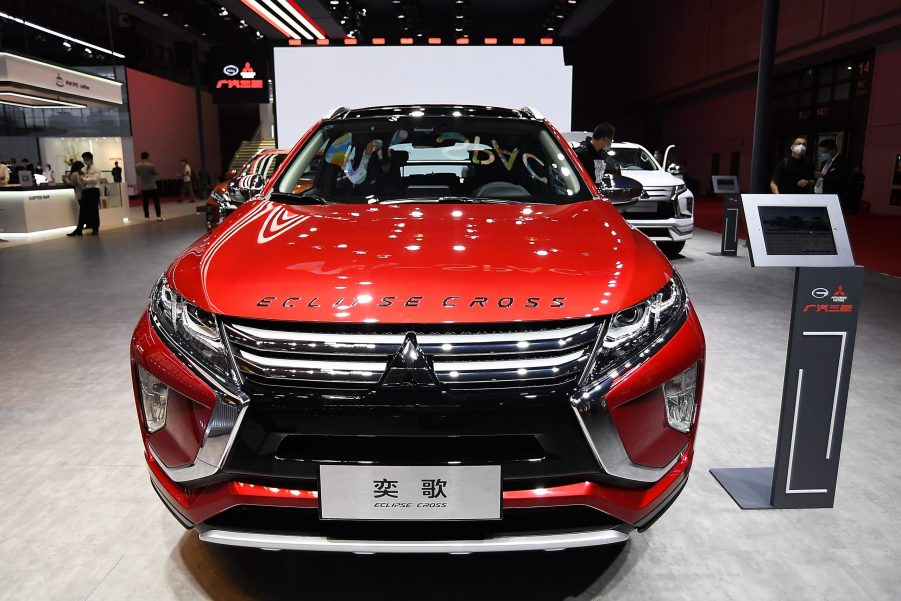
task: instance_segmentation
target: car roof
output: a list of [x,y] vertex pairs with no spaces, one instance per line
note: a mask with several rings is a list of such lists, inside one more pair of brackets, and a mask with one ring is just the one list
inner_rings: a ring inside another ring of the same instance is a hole
[[334,120],[395,117],[399,115],[411,115],[417,111],[422,113],[414,116],[461,117],[481,117],[532,120],[543,120],[543,116],[534,109],[527,107],[515,109],[485,105],[418,104],[394,105],[366,107],[352,109],[341,107],[332,110],[324,118]]

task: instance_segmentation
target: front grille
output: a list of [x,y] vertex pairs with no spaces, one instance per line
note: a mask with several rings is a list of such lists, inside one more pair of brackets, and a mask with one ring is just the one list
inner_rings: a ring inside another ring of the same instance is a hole
[[644,196],[656,200],[664,200],[668,201],[672,199],[674,191],[673,186],[664,186],[662,187],[643,187]]
[[410,326],[348,326],[324,328],[320,325],[265,322],[233,321],[224,326],[237,363],[246,381],[245,387],[252,396],[256,392],[270,398],[304,397],[327,398],[361,398],[377,388],[389,362],[404,342],[407,333],[415,333],[419,347],[429,362],[442,389],[452,393],[535,393],[556,391],[573,384],[583,371],[602,324],[598,321],[564,322],[533,324]]
[[640,202],[629,206],[623,211],[623,217],[630,221],[635,220],[652,220],[669,219],[675,217],[675,210],[674,203],[672,199],[674,190],[671,186],[664,187],[644,187]]
[[347,521],[319,520],[317,509],[238,506],[216,515],[205,523],[206,527],[241,531],[304,536],[326,536],[337,539],[358,540],[477,540],[492,536],[524,534],[550,534],[558,532],[591,531],[615,528],[622,525],[620,521],[604,513],[586,506],[504,509],[501,520],[460,522],[392,521]]

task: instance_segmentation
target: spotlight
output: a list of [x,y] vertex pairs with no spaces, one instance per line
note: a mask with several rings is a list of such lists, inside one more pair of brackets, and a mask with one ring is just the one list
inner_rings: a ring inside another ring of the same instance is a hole
[[228,16],[229,14],[226,8],[222,7],[221,7],[219,12],[218,15],[218,16],[223,17],[223,18]]

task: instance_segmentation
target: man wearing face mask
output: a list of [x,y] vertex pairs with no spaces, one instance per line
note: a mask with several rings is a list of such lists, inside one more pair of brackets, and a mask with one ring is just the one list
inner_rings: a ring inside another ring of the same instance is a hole
[[819,143],[820,157],[820,165],[814,176],[818,178],[814,188],[814,193],[825,194],[837,194],[844,209],[848,209],[846,205],[851,179],[851,169],[845,156],[839,152],[836,142],[832,139],[825,139]]
[[600,185],[603,180],[604,173],[615,173],[618,169],[612,158],[608,156],[607,150],[612,143],[615,133],[614,127],[608,123],[602,123],[595,128],[591,137],[586,139],[580,146],[575,149],[575,153],[596,184]]
[[802,194],[811,192],[815,182],[813,165],[806,160],[807,144],[807,138],[800,136],[795,139],[790,148],[791,156],[785,158],[777,163],[770,185],[771,193],[776,194]]

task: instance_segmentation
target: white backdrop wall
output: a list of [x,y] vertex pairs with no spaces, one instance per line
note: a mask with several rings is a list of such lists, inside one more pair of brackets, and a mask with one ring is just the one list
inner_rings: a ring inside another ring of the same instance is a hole
[[562,48],[554,46],[388,46],[358,47],[284,47],[274,49],[277,143],[280,148],[291,148],[303,134],[330,109],[340,106],[355,108],[384,105],[441,103],[486,105],[511,108],[531,106],[540,112],[562,131],[570,130],[571,121],[572,68],[564,65]]

